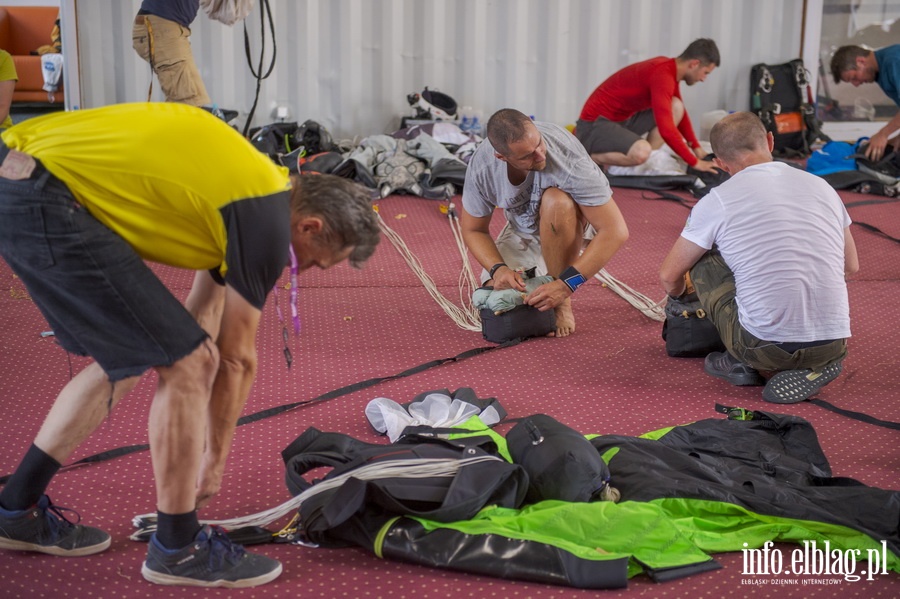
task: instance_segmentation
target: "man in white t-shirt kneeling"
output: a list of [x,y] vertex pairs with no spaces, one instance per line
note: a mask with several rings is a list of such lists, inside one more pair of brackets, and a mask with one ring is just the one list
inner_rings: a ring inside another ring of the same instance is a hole
[[[708,355],[703,366],[707,373],[736,385],[765,385],[762,398],[773,403],[795,403],[809,398],[840,374],[850,331],[849,306],[845,276],[858,271],[858,258],[850,228],[850,218],[839,196],[823,179],[787,164],[772,160],[773,137],[754,114],[743,112],[730,115],[714,126],[709,136],[717,165],[732,176],[695,205],[681,234],[661,266],[660,276],[669,296],[678,297],[685,292],[684,276],[688,271],[702,305],[716,327],[727,350]],[[775,372],[768,382],[758,372]]]

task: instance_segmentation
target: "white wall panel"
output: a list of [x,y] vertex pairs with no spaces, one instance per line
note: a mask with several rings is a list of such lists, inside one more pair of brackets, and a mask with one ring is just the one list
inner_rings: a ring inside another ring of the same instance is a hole
[[[713,37],[721,49],[722,65],[702,84],[681,88],[696,128],[701,114],[714,109],[740,110],[748,107],[749,67],[758,62],[783,62],[799,56],[803,0],[271,0],[277,47],[276,65],[270,78],[263,81],[254,124],[270,123],[275,104],[289,105],[293,120],[317,119],[339,137],[350,138],[391,131],[409,111],[405,96],[426,86],[440,90],[488,115],[501,107],[515,107],[539,119],[565,124],[574,122],[585,99],[598,83],[623,65],[659,55],[675,56],[697,37]],[[131,24],[140,0],[77,0],[83,107],[146,99],[150,68],[131,49]],[[200,15],[194,23],[192,39],[196,60],[212,97],[221,106],[249,112],[256,85],[246,61],[242,25],[229,28]],[[256,66],[260,45],[260,7],[260,0],[246,23]],[[273,43],[266,29],[267,63]]]

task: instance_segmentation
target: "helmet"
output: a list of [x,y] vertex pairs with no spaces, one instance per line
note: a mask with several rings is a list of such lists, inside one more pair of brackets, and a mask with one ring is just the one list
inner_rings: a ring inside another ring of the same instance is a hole
[[453,98],[446,94],[437,91],[429,90],[426,86],[422,93],[412,93],[407,96],[408,103],[415,108],[416,112],[415,117],[420,119],[439,120],[456,120],[457,116],[457,103]]

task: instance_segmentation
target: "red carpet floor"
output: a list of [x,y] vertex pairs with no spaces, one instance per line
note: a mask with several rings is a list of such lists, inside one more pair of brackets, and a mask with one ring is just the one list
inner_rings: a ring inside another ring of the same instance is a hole
[[[440,367],[239,428],[222,492],[201,517],[215,520],[258,512],[288,500],[279,451],[308,427],[346,433],[367,441],[386,441],[369,427],[362,410],[373,397],[387,397],[402,403],[428,389],[471,387],[482,397],[497,397],[513,418],[543,412],[584,433],[635,434],[715,416],[715,402],[767,410],[776,407],[762,401],[759,388],[737,388],[703,374],[702,360],[667,358],[660,337],[660,327],[594,280],[573,298],[578,332],[566,339],[540,339]],[[68,559],[0,552],[0,597],[56,598],[115,597],[345,597],[378,598],[589,597],[597,592],[474,576],[381,560],[360,549],[330,550],[271,544],[255,550],[280,559],[286,568],[279,580],[258,589],[220,591],[157,587],[143,581],[139,571],[147,546],[129,540],[132,515],[154,511],[154,493],[148,451],[58,474],[49,491],[55,503],[78,510],[86,523],[104,528],[114,536],[111,550],[96,556]],[[301,275],[302,334],[291,339],[295,362],[287,371],[281,352],[281,328],[272,301],[266,306],[258,341],[261,368],[245,413],[302,400],[357,381],[398,373],[419,364],[486,345],[479,334],[460,330],[435,304],[392,246],[386,240],[361,272],[345,266]],[[849,282],[853,336],[843,375],[819,395],[831,404],[900,422],[900,380],[896,344],[900,314],[900,245],[854,226],[862,270]],[[32,439],[59,389],[86,361],[68,356],[41,333],[48,327],[4,262],[0,264],[0,426],[0,474],[11,472]],[[806,402],[773,410],[800,415],[813,423],[836,476],[848,476],[881,488],[900,487],[900,433],[851,420]],[[631,579],[628,590],[604,592],[609,597],[841,596],[900,597],[900,575],[827,586],[750,587],[742,573],[740,554],[720,554],[721,570],[659,585],[642,576]],[[657,300],[664,295],[657,278],[658,267],[689,212],[674,202],[644,200],[640,191],[619,189],[615,195],[629,225],[631,239],[607,267],[613,275]],[[416,198],[392,197],[380,202],[381,215],[397,230],[444,293],[455,300],[460,260],[439,203]],[[73,460],[104,450],[147,442],[146,421],[155,378],[150,374],[76,454]],[[900,201],[850,207],[851,216],[900,237]],[[181,298],[188,292],[191,274],[160,267],[160,276]],[[848,205],[874,198],[845,193]],[[283,309],[289,292],[279,291]]]

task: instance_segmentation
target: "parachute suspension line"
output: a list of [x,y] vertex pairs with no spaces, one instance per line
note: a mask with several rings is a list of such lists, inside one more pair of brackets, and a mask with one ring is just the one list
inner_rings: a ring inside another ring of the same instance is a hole
[[461,257],[462,266],[459,277],[460,302],[470,319],[479,326],[477,330],[481,330],[480,317],[477,310],[472,304],[472,298],[479,285],[471,265],[459,222],[459,217],[454,204],[450,202],[447,207],[447,213],[451,230]]
[[[378,213],[379,227],[401,255],[431,296],[451,319],[462,329],[472,331],[481,331],[480,315],[471,302],[472,295],[478,287],[477,279],[471,265],[463,238],[456,209],[453,203],[448,204],[447,213],[451,230],[462,260],[462,266],[459,277],[459,299],[462,307],[458,306],[441,294],[433,280],[424,270],[419,260],[411,251],[399,235],[386,224],[382,217]],[[665,318],[664,308],[665,300],[656,302],[617,279],[605,269],[601,269],[595,276],[603,285],[618,295],[650,319],[662,322]]]
[[624,299],[630,304],[641,312],[647,317],[660,322],[665,320],[665,314],[664,310],[665,300],[659,302],[655,302],[645,295],[637,291],[614,277],[605,269],[605,268],[600,270],[595,276],[602,284]]
[[[464,297],[464,292],[461,285],[460,296],[463,306],[462,308],[456,305],[444,296],[439,290],[433,280],[425,271],[420,261],[412,252],[398,234],[388,226],[380,214],[376,211],[380,228],[386,237],[397,250],[414,273],[422,283],[426,290],[442,309],[460,328],[470,331],[481,331],[482,329],[477,311],[471,306],[471,293],[468,299]],[[463,249],[461,235],[454,226],[454,216],[450,216],[452,230],[453,229],[457,245]],[[468,268],[472,281],[474,286],[474,278],[467,258],[464,253],[463,272]],[[464,279],[467,275],[461,274],[459,278]]]
[[[298,495],[273,508],[245,516],[221,520],[202,520],[201,524],[214,524],[230,530],[251,526],[264,527],[299,509],[304,501],[318,494],[340,486],[351,477],[361,480],[376,480],[386,478],[425,478],[440,477],[451,478],[457,475],[461,468],[483,462],[503,460],[498,457],[488,455],[459,459],[433,458],[423,458],[395,461],[378,462],[360,467],[315,484]],[[138,541],[140,533],[156,529],[156,514],[150,513],[133,517],[133,524],[142,530],[134,534],[131,538]]]

